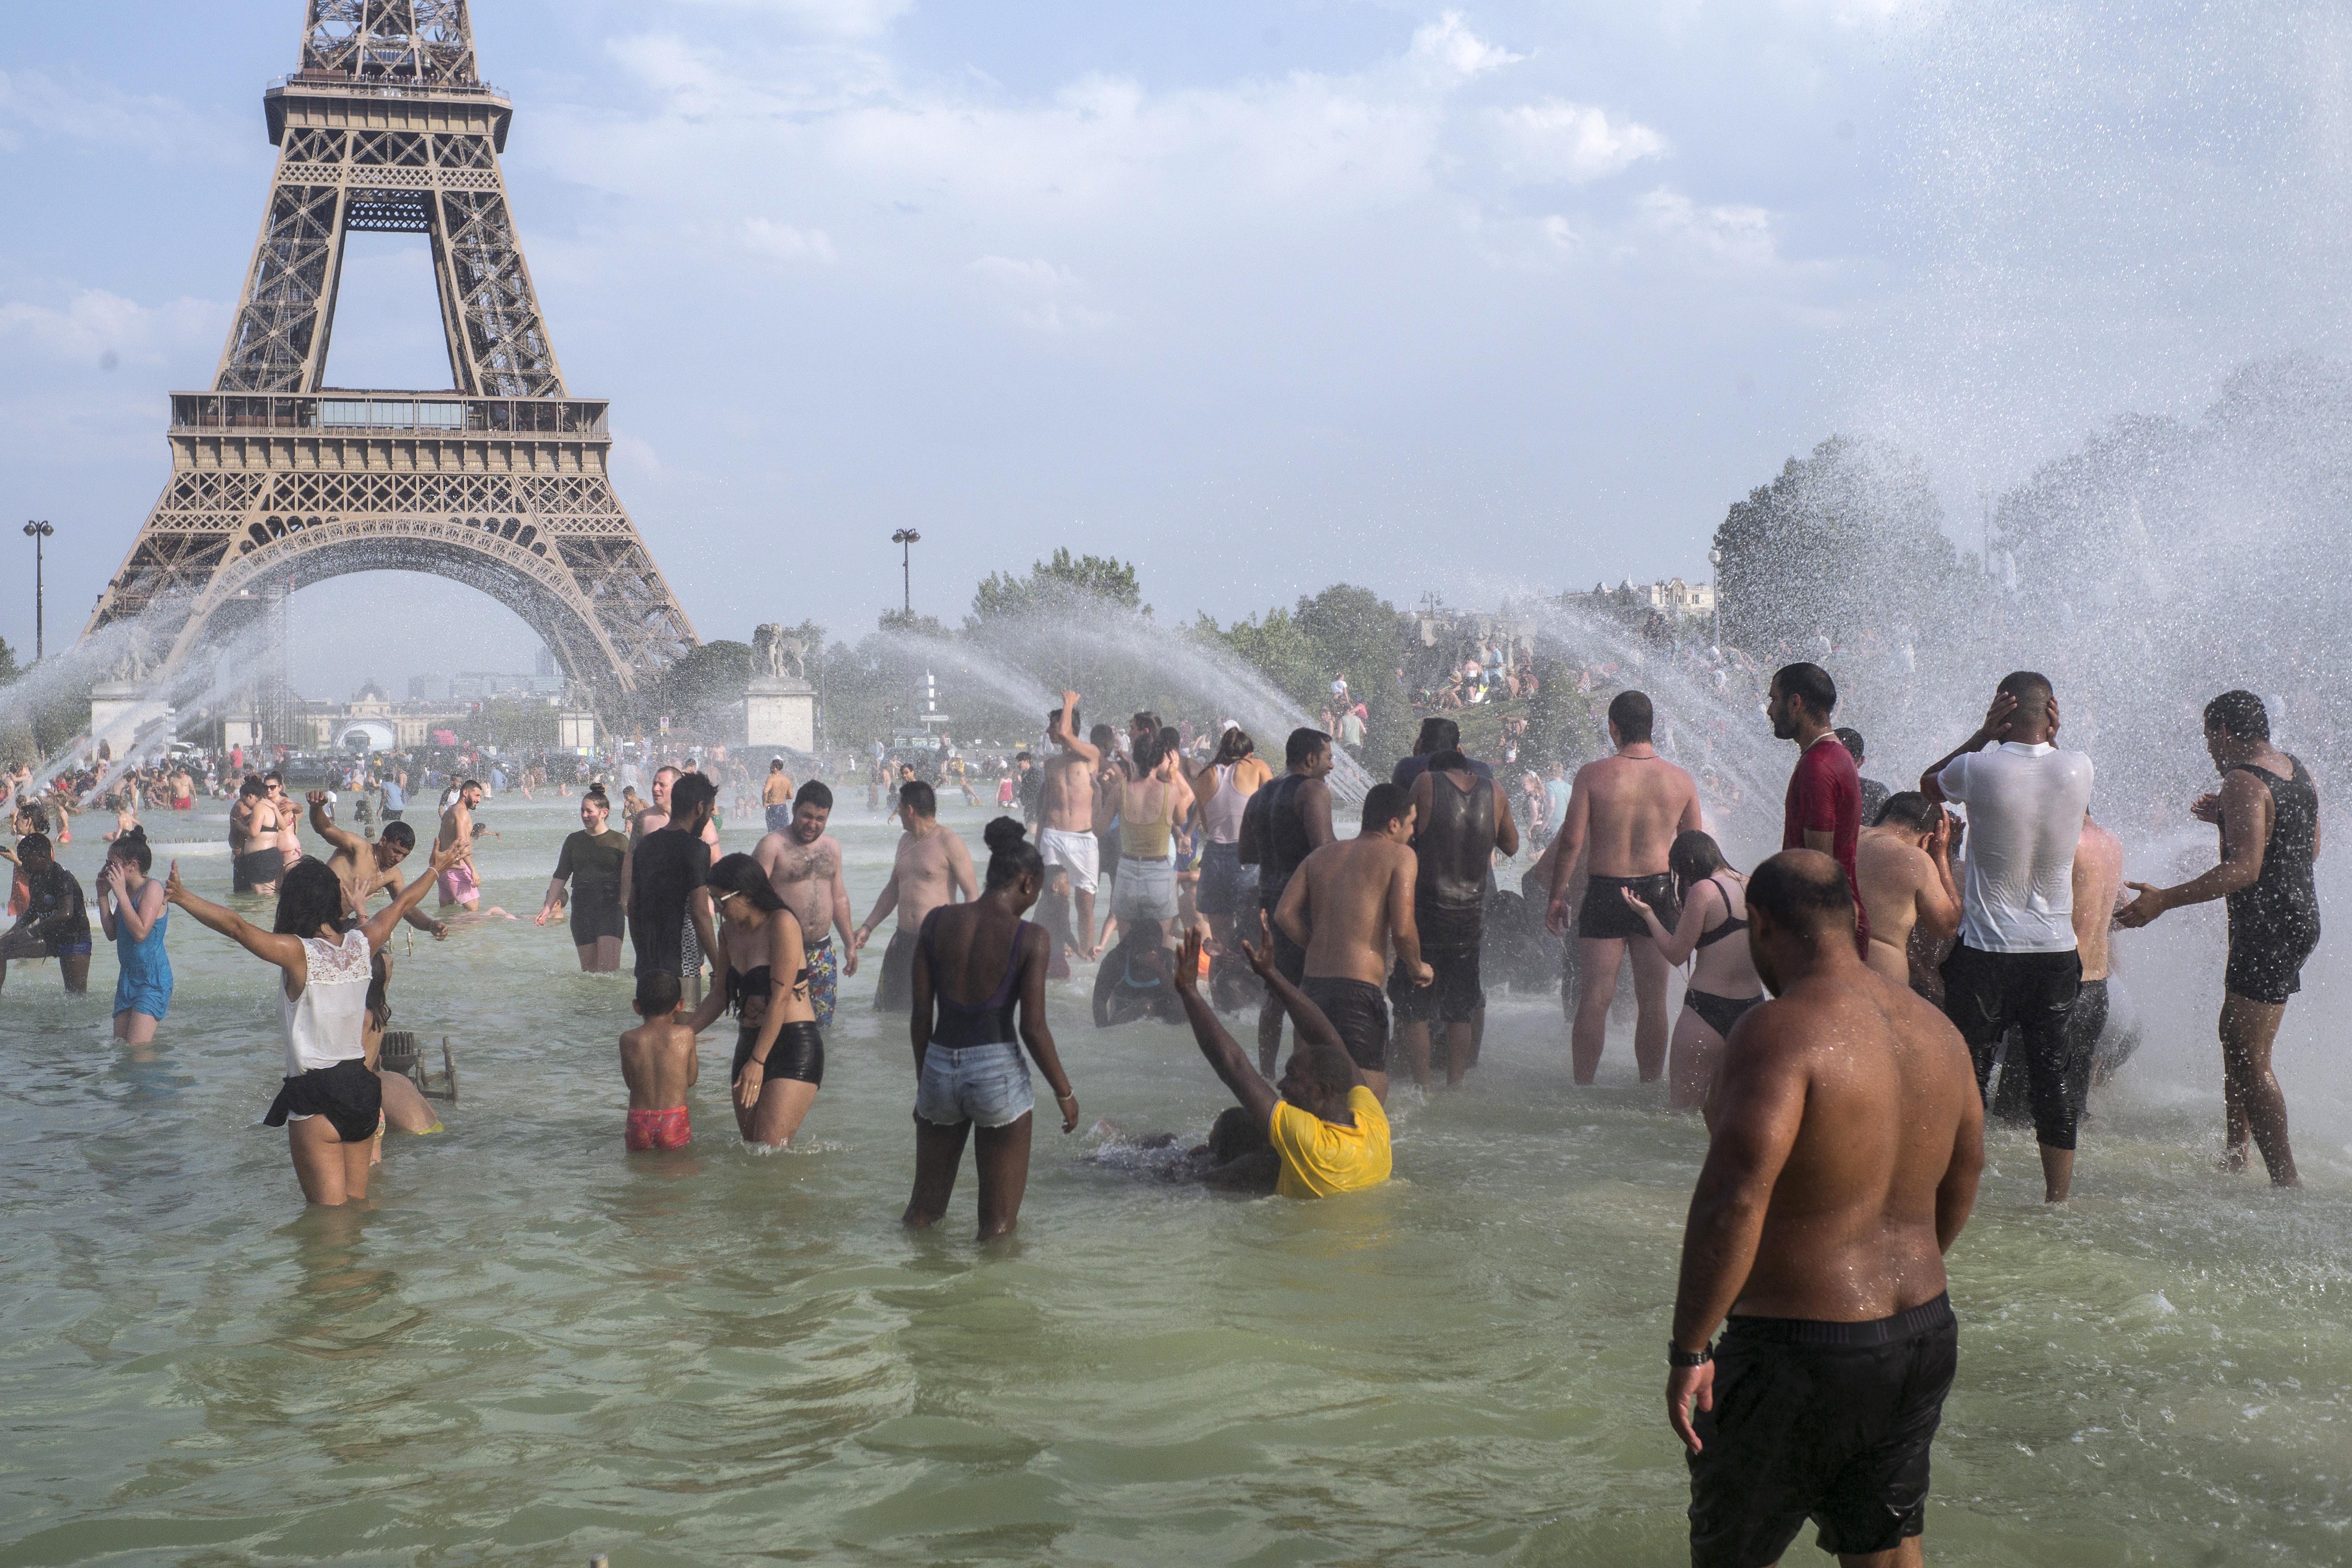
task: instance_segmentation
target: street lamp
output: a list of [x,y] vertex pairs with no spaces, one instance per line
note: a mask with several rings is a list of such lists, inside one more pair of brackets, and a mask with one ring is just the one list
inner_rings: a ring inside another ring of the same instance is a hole
[[35,540],[37,553],[37,634],[36,662],[39,662],[44,655],[43,542],[56,531],[48,521],[27,521],[24,526],[23,533]]
[[1722,591],[1720,580],[1720,567],[1723,557],[1720,548],[1711,548],[1707,553],[1713,577],[1712,606],[1713,610],[1713,643],[1719,651],[1721,643],[1720,629]]
[[910,550],[912,542],[919,542],[921,535],[915,529],[901,529],[892,533],[891,542],[900,543],[902,547],[902,586],[905,595],[903,607],[905,618],[911,623]]

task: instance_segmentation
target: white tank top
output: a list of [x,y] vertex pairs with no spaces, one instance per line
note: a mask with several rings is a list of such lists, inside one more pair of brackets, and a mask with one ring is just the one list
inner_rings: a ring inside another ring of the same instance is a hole
[[1241,823],[1248,798],[1238,792],[1233,780],[1238,764],[1223,764],[1213,769],[1219,786],[1202,809],[1203,821],[1210,842],[1223,845],[1237,844]]
[[317,938],[302,938],[309,953],[309,976],[300,995],[289,998],[279,987],[280,1014],[286,1046],[286,1077],[364,1057],[362,1022],[371,975],[371,949],[364,931],[345,932],[339,944]]

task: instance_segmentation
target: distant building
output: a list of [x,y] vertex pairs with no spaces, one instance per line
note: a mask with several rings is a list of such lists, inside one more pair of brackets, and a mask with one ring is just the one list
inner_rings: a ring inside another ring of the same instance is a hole
[[1678,576],[1648,584],[1635,584],[1629,576],[1615,589],[1597,583],[1589,595],[1567,595],[1570,602],[1580,599],[1655,610],[1673,617],[1703,617],[1712,615],[1716,607],[1716,588],[1712,583],[1690,584]]

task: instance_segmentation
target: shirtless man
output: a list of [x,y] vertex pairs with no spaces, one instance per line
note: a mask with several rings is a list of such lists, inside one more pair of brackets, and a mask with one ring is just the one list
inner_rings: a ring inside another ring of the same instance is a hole
[[480,894],[478,875],[471,859],[476,836],[471,813],[484,796],[483,785],[469,777],[461,782],[442,817],[436,843],[436,852],[458,845],[463,849],[458,860],[439,877],[438,906],[457,905],[469,912],[478,910]]
[[935,790],[919,781],[899,786],[898,813],[904,832],[895,853],[893,870],[867,919],[849,935],[851,951],[860,952],[885,916],[896,910],[897,926],[885,952],[875,1003],[877,1012],[905,1012],[911,1006],[913,958],[923,922],[933,910],[956,900],[970,901],[978,896],[973,859],[960,835],[938,823]]
[[1042,827],[1038,845],[1048,873],[1046,907],[1040,914],[1051,931],[1057,925],[1062,946],[1084,961],[1097,957],[1100,949],[1093,943],[1095,895],[1098,883],[1098,849],[1093,829],[1097,773],[1102,762],[1101,748],[1079,735],[1078,692],[1066,689],[1060,709],[1048,712],[1048,738],[1059,751],[1045,763],[1040,808]]
[[[1382,987],[1389,979],[1391,949],[1398,972],[1418,988],[1429,985],[1433,973],[1422,956],[1413,903],[1419,860],[1410,847],[1412,797],[1392,784],[1381,783],[1366,794],[1360,834],[1350,840],[1327,842],[1308,854],[1291,877],[1274,914],[1274,926],[1306,954],[1299,991],[1320,1010],[1335,1029],[1366,1085],[1385,1105],[1390,1013]],[[1426,1076],[1425,1033],[1421,1077]]]
[[[798,790],[792,818],[783,831],[767,833],[753,849],[754,858],[768,874],[772,889],[800,921],[809,979],[809,993],[819,1029],[829,1028],[834,1018],[838,979],[856,973],[858,939],[852,927],[851,902],[845,885],[840,843],[824,831],[835,802],[829,788],[820,781],[811,779]],[[843,941],[837,949],[831,934],[837,926]]]
[[790,824],[795,790],[793,782],[787,772],[784,759],[772,757],[769,772],[762,787],[762,799],[767,832],[782,833]]
[[[1774,996],[1737,1023],[1706,1113],[1712,1141],[1689,1207],[1669,1350],[1667,1420],[1689,1452],[1692,1563],[1748,1565],[1777,1562],[1809,1516],[1819,1523],[1819,1544],[1847,1564],[1919,1564],[1931,1444],[1957,1365],[1957,1331],[1942,1259],[1970,1215],[1983,1163],[1981,1108],[1968,1046],[1934,1006],[1864,967],[1855,950],[1855,913],[1844,870],[1826,854],[1784,850],[1758,868],[1746,890],[1755,966]],[[1717,1362],[1727,1391],[1719,1409],[1715,1395]],[[1728,1313],[1728,1329],[1711,1351],[1707,1340]]]
[[1679,833],[1704,828],[1696,785],[1689,773],[1658,756],[1651,742],[1654,710],[1645,693],[1629,689],[1615,696],[1608,710],[1608,730],[1617,754],[1581,767],[1573,778],[1566,817],[1539,867],[1549,889],[1546,929],[1564,932],[1573,882],[1580,878],[1584,888],[1577,921],[1581,987],[1571,1034],[1572,1074],[1577,1085],[1591,1085],[1603,1052],[1608,1013],[1614,997],[1619,967],[1630,942],[1637,1005],[1635,1058],[1641,1082],[1655,1082],[1664,1071],[1669,1029],[1665,999],[1668,968],[1643,923],[1626,907],[1622,891],[1629,889],[1651,906],[1669,931],[1678,923],[1667,857]]
[[[404,822],[386,824],[380,838],[373,845],[334,822],[329,811],[327,792],[312,790],[308,796],[311,826],[331,847],[328,863],[343,883],[351,912],[365,917],[367,900],[380,891],[396,902],[404,887],[395,869],[415,848],[415,832]],[[404,916],[408,923],[439,940],[446,938],[447,923],[425,914],[420,905]]]
[[1856,880],[1868,922],[1868,966],[1892,984],[1908,986],[1911,982],[1910,942],[1916,927],[1937,943],[1958,932],[1962,907],[1948,858],[1952,822],[1941,807],[1916,791],[1889,795],[1882,806],[1878,825],[1862,829],[1856,855]]

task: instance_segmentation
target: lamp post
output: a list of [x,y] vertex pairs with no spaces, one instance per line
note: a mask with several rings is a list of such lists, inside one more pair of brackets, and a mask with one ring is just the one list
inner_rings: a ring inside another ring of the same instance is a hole
[[921,535],[915,529],[901,529],[892,533],[891,542],[900,543],[902,547],[902,585],[904,594],[903,613],[906,619],[911,621],[910,552],[912,543],[919,542]]
[[37,623],[36,663],[44,657],[44,614],[43,547],[45,540],[56,531],[48,521],[27,521],[24,526],[23,533],[35,540],[37,554]]
[[1720,646],[1721,594],[1720,567],[1723,557],[1720,548],[1711,548],[1707,553],[1712,574],[1713,644],[1719,651]]

